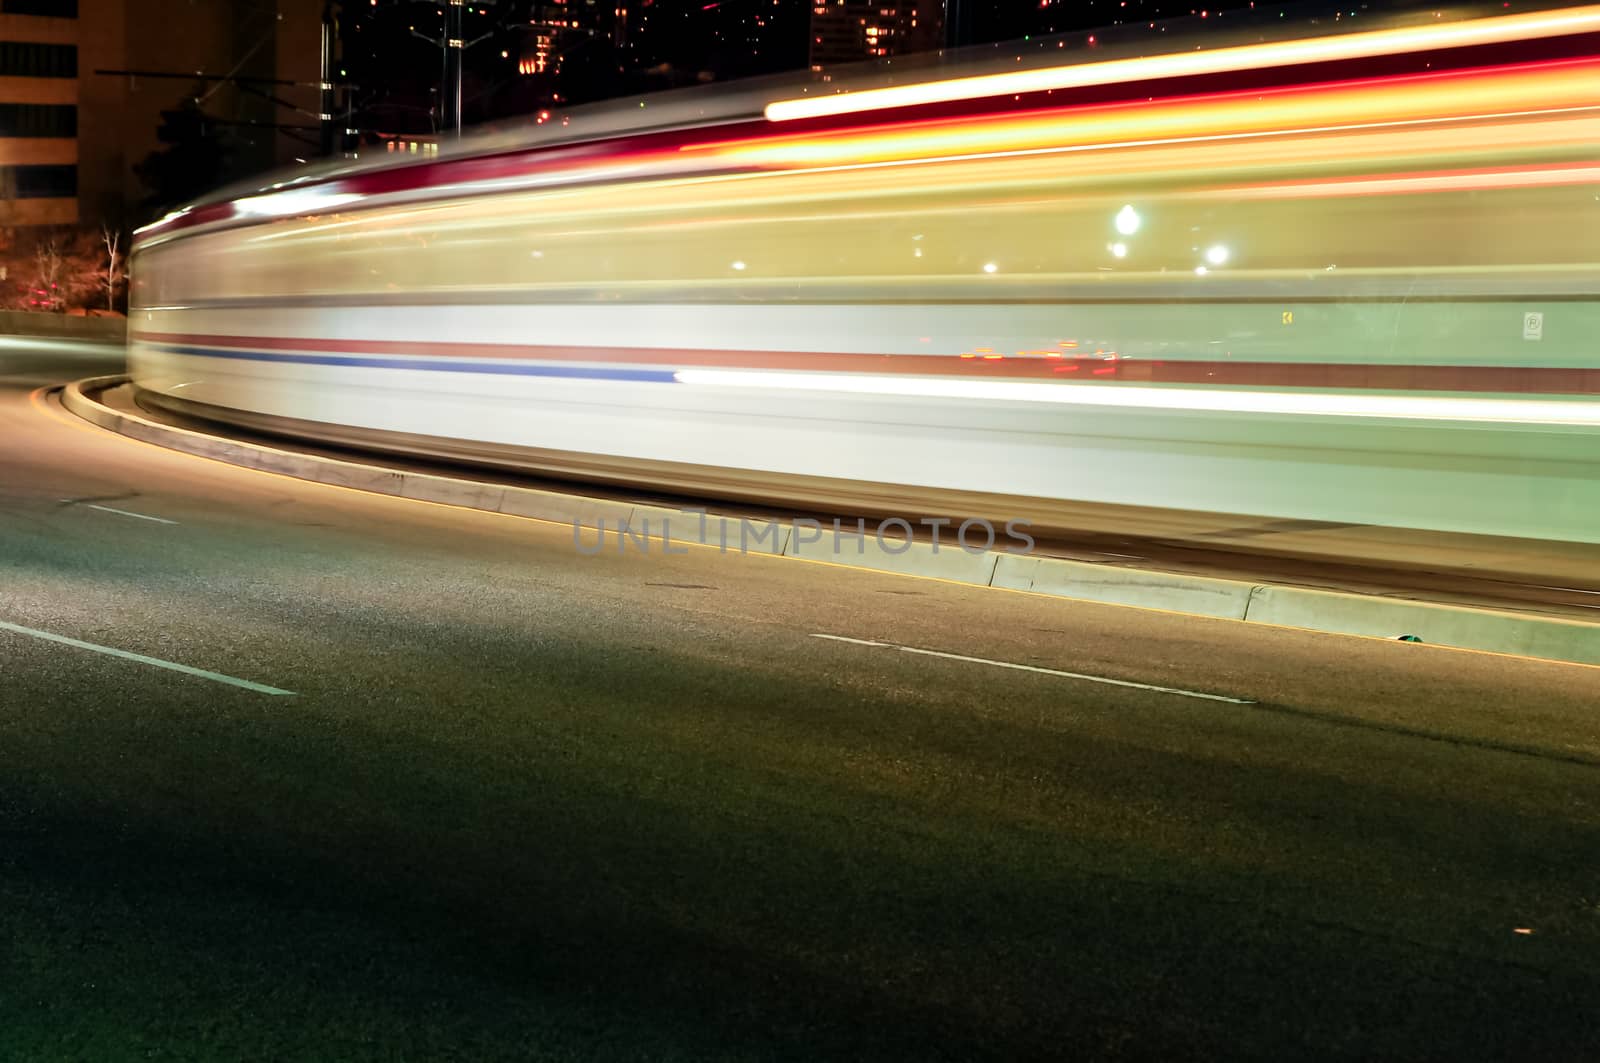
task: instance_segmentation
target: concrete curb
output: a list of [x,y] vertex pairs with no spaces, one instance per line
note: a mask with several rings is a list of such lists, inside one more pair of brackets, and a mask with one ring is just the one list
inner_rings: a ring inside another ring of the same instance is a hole
[[1391,637],[1399,633],[1415,634],[1426,642],[1533,657],[1600,665],[1600,625],[1551,617],[1539,617],[1430,603],[1345,594],[1296,587],[1264,585],[1253,587],[1245,620],[1291,627],[1311,627],[1348,634]]
[[1080,600],[1349,635],[1391,638],[1410,634],[1429,644],[1600,666],[1600,625],[1562,618],[1164,572],[994,551],[970,552],[952,543],[937,545],[858,533],[856,523],[753,520],[396,470],[225,439],[163,424],[104,406],[89,395],[128,382],[125,376],[90,378],[67,386],[61,398],[66,409],[101,428],[180,452],[311,481],[389,495],[573,525],[575,548],[585,553],[626,547],[676,552],[676,544],[699,544],[737,553],[762,553]]

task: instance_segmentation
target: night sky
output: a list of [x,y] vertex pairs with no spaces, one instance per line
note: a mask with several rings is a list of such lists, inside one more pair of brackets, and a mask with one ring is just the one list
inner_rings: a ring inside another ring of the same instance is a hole
[[[809,63],[810,21],[814,0],[567,0],[559,6],[546,0],[503,0],[469,8],[465,40],[477,42],[468,49],[464,112],[470,124],[654,90],[804,69]],[[351,89],[357,126],[389,133],[432,133],[441,66],[441,48],[423,37],[439,38],[443,19],[436,6],[419,0],[358,0],[342,5],[342,72]],[[1233,0],[1203,6],[1160,0],[959,0],[953,20],[963,43],[980,44],[1122,26],[1120,33],[1150,32],[1149,23],[1181,18],[1203,32],[1208,18],[1222,31],[1249,21],[1273,18],[1286,9]],[[555,50],[561,54],[560,70],[529,74],[522,69],[533,52],[539,23],[568,22],[556,35]],[[1325,3],[1288,9],[1292,18],[1335,9]],[[1370,2],[1347,4],[1353,13],[1408,5]],[[612,12],[618,3],[626,5],[627,22],[619,36]]]

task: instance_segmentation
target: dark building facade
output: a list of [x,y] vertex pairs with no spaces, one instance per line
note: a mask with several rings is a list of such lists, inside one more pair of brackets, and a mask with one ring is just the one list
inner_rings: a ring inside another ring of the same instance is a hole
[[253,172],[316,154],[321,0],[0,0],[0,227],[90,225],[134,219],[149,192],[134,168],[163,146],[159,137],[164,115],[189,99],[212,124],[233,172]]
[[836,64],[884,58],[939,49],[944,42],[944,5],[942,0],[816,0],[811,13],[809,52],[811,68],[817,69]]

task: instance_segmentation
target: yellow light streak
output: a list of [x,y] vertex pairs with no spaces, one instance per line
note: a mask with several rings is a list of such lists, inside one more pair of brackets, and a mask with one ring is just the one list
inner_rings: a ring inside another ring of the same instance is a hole
[[1324,38],[1238,46],[1210,51],[1163,55],[967,77],[811,98],[797,98],[773,102],[765,108],[765,118],[777,122],[1018,94],[1354,59],[1567,36],[1600,30],[1600,5],[1555,12],[1540,12],[1443,24],[1375,30]]
[[1579,62],[1552,66],[1400,79],[1162,103],[1105,106],[1032,113],[1008,117],[925,122],[819,135],[801,135],[685,146],[685,153],[707,153],[728,164],[762,166],[829,166],[958,158],[1082,147],[1189,141],[1226,136],[1322,132],[1413,123],[1575,112],[1600,106],[1600,62]]
[[[1600,423],[1600,401],[1419,396],[1324,394],[1300,391],[1257,391],[1056,382],[1043,383],[922,376],[892,376],[785,371],[694,369],[674,373],[680,383],[699,386],[765,390],[825,392],[986,402],[1029,402],[1149,410],[1305,417],[1334,416],[1408,420],[1437,420],[1482,423],[1595,426]],[[951,373],[958,373],[959,360],[952,360]]]
[[1244,199],[1288,199],[1493,189],[1548,187],[1579,184],[1600,184],[1600,166],[1563,166],[1544,169],[1511,171],[1498,170],[1458,173],[1438,173],[1377,177],[1351,177],[1325,181],[1286,182],[1282,184],[1211,189],[1194,194],[1193,198]]

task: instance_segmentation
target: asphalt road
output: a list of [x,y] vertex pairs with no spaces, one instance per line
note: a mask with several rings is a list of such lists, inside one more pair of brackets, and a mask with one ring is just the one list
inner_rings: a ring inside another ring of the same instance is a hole
[[0,1059],[1545,1059],[1600,1059],[1600,669],[1085,604],[764,557],[576,552],[571,528],[319,486],[168,453],[78,423],[34,389],[117,368],[114,354],[0,345]]

